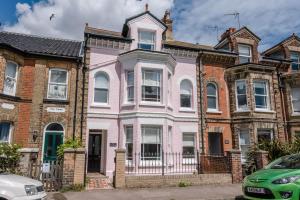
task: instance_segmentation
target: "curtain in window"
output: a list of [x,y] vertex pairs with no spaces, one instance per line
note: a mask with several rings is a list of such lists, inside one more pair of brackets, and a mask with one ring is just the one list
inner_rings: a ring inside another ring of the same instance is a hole
[[48,93],[48,98],[55,99],[66,99],[67,95],[67,71],[61,70],[52,69],[51,71],[50,69],[50,77]]
[[5,76],[4,86],[3,90],[4,94],[13,95],[15,95],[16,86],[17,70],[17,65],[15,63],[7,61],[9,62],[6,63]]
[[144,160],[160,160],[161,158],[161,128],[159,127],[142,127],[142,134],[141,153],[141,159]]
[[182,143],[183,147],[183,151],[182,154],[183,158],[194,158],[195,152],[195,135],[192,133],[183,133],[183,139]]

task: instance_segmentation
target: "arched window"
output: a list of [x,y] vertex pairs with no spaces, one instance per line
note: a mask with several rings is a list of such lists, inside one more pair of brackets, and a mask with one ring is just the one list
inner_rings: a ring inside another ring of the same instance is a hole
[[217,87],[215,83],[208,83],[207,86],[207,109],[210,110],[214,110],[214,111],[218,110],[218,102]]
[[14,96],[16,92],[17,77],[18,65],[16,63],[9,61],[7,61],[6,66],[5,73],[5,77],[4,84],[3,93],[8,95],[12,95]]
[[105,73],[101,72],[95,75],[95,79],[94,94],[94,102],[97,103],[108,103],[109,91],[109,81],[108,77]]
[[50,123],[46,128],[45,133],[44,150],[44,154],[43,158],[44,162],[47,162],[57,160],[57,147],[63,143],[63,137],[64,129],[62,125],[57,123]]
[[192,106],[192,85],[190,81],[188,80],[182,80],[180,84],[180,103],[181,107],[186,108],[191,108]]

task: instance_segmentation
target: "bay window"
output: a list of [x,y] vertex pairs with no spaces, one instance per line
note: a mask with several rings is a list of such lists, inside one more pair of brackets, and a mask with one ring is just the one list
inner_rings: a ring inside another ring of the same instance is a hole
[[161,127],[153,126],[142,126],[142,133],[141,152],[141,160],[161,160],[161,145],[162,147],[161,140]]
[[126,160],[132,160],[133,156],[133,126],[127,126],[125,127],[126,141],[125,147],[126,149]]
[[8,60],[6,64],[5,73],[4,84],[3,93],[8,95],[12,95],[14,96],[16,92],[17,78],[18,65],[16,63],[9,61]]
[[129,102],[133,102],[134,100],[134,71],[128,71],[127,74],[127,101]]
[[291,61],[292,61],[291,65],[292,71],[299,71],[300,69],[300,53],[298,52],[291,52]]
[[47,98],[51,99],[66,100],[67,98],[67,78],[68,74],[66,70],[60,69],[50,69],[49,74],[48,91]]
[[109,80],[107,75],[102,72],[95,74],[94,96],[94,103],[106,104],[108,103],[109,91]]
[[300,114],[300,87],[296,88],[292,88],[291,90],[291,94],[292,108],[294,114]]
[[212,83],[208,83],[207,86],[207,110],[210,111],[217,111],[218,109],[218,101],[217,88],[216,84]]
[[183,158],[195,158],[195,134],[193,133],[183,133],[183,140],[182,138],[183,143],[182,150],[182,154]]
[[180,89],[180,101],[181,107],[186,108],[191,108],[192,106],[192,85],[189,80],[183,80],[182,82],[181,80]]
[[245,162],[247,158],[247,153],[249,149],[250,145],[250,139],[249,130],[247,129],[243,129],[245,130],[240,130],[239,139],[239,144],[241,152],[241,156],[242,162]]
[[155,50],[155,32],[149,31],[139,31],[138,46],[138,48],[148,50]]
[[255,80],[257,81],[253,81],[254,88],[255,104],[257,110],[268,110],[269,108],[269,104],[268,87],[268,82],[263,80]]
[[270,142],[273,138],[273,129],[268,129],[260,128],[262,129],[257,129],[257,141],[260,143],[264,141]]
[[243,111],[248,110],[247,99],[246,81],[247,80],[237,80],[236,83],[236,102],[237,110],[239,111]]
[[252,59],[251,46],[242,44],[240,44],[238,45],[239,57],[239,62],[242,63],[247,63],[252,61]]
[[160,102],[161,100],[161,71],[157,70],[143,70],[142,73],[142,101]]
[[10,142],[10,136],[11,124],[8,122],[1,122],[0,125],[0,144],[1,142],[8,143]]

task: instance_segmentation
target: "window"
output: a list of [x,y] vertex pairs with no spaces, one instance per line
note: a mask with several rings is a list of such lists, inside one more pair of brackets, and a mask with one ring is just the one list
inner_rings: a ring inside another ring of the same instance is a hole
[[131,126],[127,126],[125,127],[126,141],[126,145],[125,143],[126,151],[126,160],[132,160],[133,156],[133,127]]
[[291,61],[292,61],[291,65],[292,71],[299,71],[300,69],[300,56],[298,52],[291,52]]
[[171,105],[172,99],[172,77],[171,73],[168,73],[168,105]]
[[50,99],[54,99],[65,100],[67,99],[67,72],[66,70],[56,69],[51,69],[49,73],[48,93],[47,97]]
[[161,160],[161,127],[149,126],[143,126],[142,129],[142,134],[141,153],[141,159],[144,160]]
[[217,103],[218,105],[217,94],[217,88],[216,84],[212,83],[208,83],[207,86],[207,104],[208,110],[218,110],[218,106]]
[[239,55],[239,59],[240,63],[247,63],[252,61],[251,48],[251,46],[247,45],[239,44],[238,47]]
[[222,155],[223,153],[223,147],[222,143],[223,145],[222,133],[216,132],[211,132],[208,134],[209,150],[210,155]]
[[10,134],[11,124],[7,122],[1,122],[0,125],[0,143],[2,142],[9,143],[10,141]]
[[15,95],[16,92],[17,76],[18,65],[16,63],[8,61],[6,64],[5,74],[5,78],[4,83],[3,93],[9,95]]
[[139,37],[138,48],[148,50],[154,50],[155,44],[155,32],[147,31],[139,31]]
[[183,133],[183,145],[182,149],[183,147],[182,154],[183,158],[195,158],[195,134],[193,133]]
[[134,100],[134,71],[128,71],[127,74],[127,101],[129,102],[133,102]]
[[257,139],[258,143],[260,143],[264,141],[271,141],[273,138],[273,129],[257,129]]
[[187,108],[191,108],[192,106],[192,85],[190,81],[188,80],[183,80],[182,82],[181,80],[180,89],[180,101],[181,107]]
[[109,80],[106,74],[105,74],[101,72],[95,75],[95,79],[94,94],[94,102],[97,103],[104,103],[104,104],[108,103],[109,91]]
[[267,110],[269,109],[268,96],[268,86],[267,81],[255,81],[253,82],[254,86],[254,93],[255,99],[256,109],[261,110]]
[[292,88],[291,92],[291,96],[292,106],[293,113],[298,114],[300,114],[300,87],[298,88]]
[[142,101],[149,101],[156,102],[160,102],[161,97],[161,89],[160,91],[161,84],[161,80],[160,75],[161,77],[161,72],[157,70],[143,70],[142,73],[142,80],[143,78],[142,85]]
[[236,83],[236,98],[237,110],[240,111],[248,110],[247,101],[247,95],[246,84],[246,80],[237,80]]
[[249,130],[240,130],[239,139],[239,146],[240,146],[242,162],[245,162],[247,158],[247,153],[250,146],[250,139]]

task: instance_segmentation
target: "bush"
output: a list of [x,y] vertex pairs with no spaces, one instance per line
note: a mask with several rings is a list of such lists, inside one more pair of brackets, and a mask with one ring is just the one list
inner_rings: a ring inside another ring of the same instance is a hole
[[184,181],[180,181],[178,185],[180,187],[186,187],[191,186],[191,183],[189,182]]
[[64,193],[70,191],[80,192],[84,190],[85,188],[83,184],[75,184],[68,186],[64,187],[59,191],[62,193]]
[[0,144],[0,171],[8,172],[12,173],[16,173],[17,172],[17,168],[20,158],[20,152],[18,151],[20,148],[21,147],[15,144],[1,143]]
[[59,159],[63,159],[64,154],[64,150],[68,148],[71,148],[76,149],[82,147],[82,142],[79,138],[75,138],[74,140],[70,138],[68,138],[64,143],[59,146],[57,150],[57,154]]

